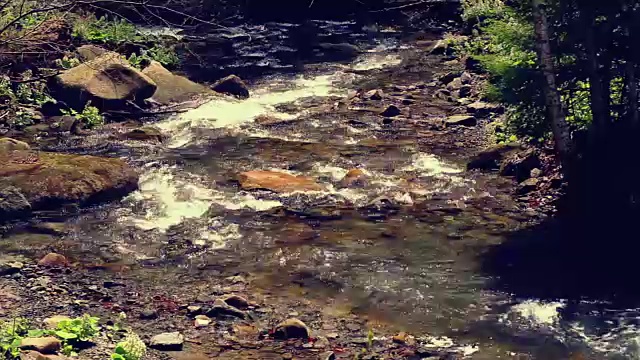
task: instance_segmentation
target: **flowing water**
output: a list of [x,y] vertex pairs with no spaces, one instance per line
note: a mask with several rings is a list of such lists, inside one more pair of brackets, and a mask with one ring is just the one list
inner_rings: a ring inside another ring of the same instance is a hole
[[[165,145],[132,153],[130,160],[141,168],[140,189],[121,201],[72,219],[77,256],[104,261],[125,261],[142,264],[136,276],[178,287],[189,273],[195,282],[207,282],[208,273],[251,273],[256,286],[284,293],[290,285],[307,289],[305,296],[326,301],[413,332],[430,336],[427,346],[457,349],[460,354],[478,359],[515,358],[561,359],[578,349],[596,358],[637,358],[637,312],[631,310],[600,317],[591,312],[597,304],[582,303],[580,310],[566,315],[567,302],[516,298],[488,287],[491,279],[480,270],[479,256],[487,246],[503,242],[506,234],[526,220],[503,190],[509,181],[490,175],[467,173],[457,157],[442,157],[430,153],[411,136],[383,136],[378,123],[363,127],[342,118],[333,105],[317,99],[343,99],[359,76],[350,71],[398,66],[402,60],[398,52],[380,47],[349,65],[326,64],[322,69],[297,76],[268,76],[254,86],[251,99],[216,98],[194,110],[168,118],[156,125],[169,137]],[[241,190],[233,180],[238,172],[260,169],[313,177],[323,188],[318,191],[279,193]],[[364,187],[340,187],[340,180],[353,168],[361,168],[369,177]],[[262,127],[253,121],[258,115],[268,115],[290,122],[278,127]]]

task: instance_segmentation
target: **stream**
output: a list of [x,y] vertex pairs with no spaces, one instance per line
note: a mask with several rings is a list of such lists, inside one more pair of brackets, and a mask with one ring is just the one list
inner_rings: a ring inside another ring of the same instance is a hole
[[[509,197],[510,181],[492,174],[466,172],[464,155],[431,150],[413,129],[388,128],[380,121],[370,121],[371,114],[341,113],[338,106],[370,71],[401,67],[414,48],[386,40],[350,63],[321,63],[302,73],[260,76],[252,85],[251,97],[243,101],[221,96],[185,113],[174,115],[155,124],[168,138],[162,146],[122,140],[106,152],[125,157],[142,171],[138,190],[117,203],[103,205],[66,220],[72,230],[65,238],[77,258],[85,262],[119,262],[134,265],[131,276],[150,285],[179,289],[211,285],[212,278],[249,273],[255,289],[286,297],[301,297],[321,303],[331,314],[353,313],[416,334],[424,334],[423,343],[474,359],[565,359],[577,351],[587,358],[639,359],[635,310],[608,311],[605,304],[584,302],[566,314],[567,300],[549,301],[518,297],[492,289],[490,276],[481,271],[481,254],[490,246],[498,244],[528,219]],[[276,193],[262,190],[243,190],[234,180],[239,172],[269,170],[310,177],[320,185],[321,190]],[[342,186],[341,181],[352,168],[366,173],[367,182],[358,187]],[[260,125],[253,120],[263,114],[282,121],[276,126]],[[16,246],[36,246],[14,234]],[[85,140],[86,144],[100,142],[100,137]]]

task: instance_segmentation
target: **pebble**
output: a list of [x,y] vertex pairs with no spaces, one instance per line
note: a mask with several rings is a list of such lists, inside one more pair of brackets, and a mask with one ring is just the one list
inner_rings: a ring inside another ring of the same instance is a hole
[[288,360],[293,359],[293,355],[290,353],[285,353],[283,354],[282,355],[282,359]]
[[204,315],[197,315],[195,318],[195,326],[196,328],[200,328],[205,327],[211,324],[212,320],[208,316]]
[[139,316],[141,320],[142,319],[149,320],[158,318],[158,314],[156,310],[152,309],[146,309],[142,310]]
[[184,343],[184,337],[181,333],[177,332],[170,332],[168,333],[163,333],[153,336],[150,342],[149,346],[156,349],[161,350],[174,350],[181,351]]

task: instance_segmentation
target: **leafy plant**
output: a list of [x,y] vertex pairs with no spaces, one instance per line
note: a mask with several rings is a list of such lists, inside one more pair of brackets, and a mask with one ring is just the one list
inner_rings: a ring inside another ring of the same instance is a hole
[[27,111],[20,110],[15,113],[15,116],[13,120],[12,125],[17,128],[23,128],[34,124],[34,121],[31,113]]
[[154,60],[165,66],[171,67],[176,65],[180,62],[174,47],[158,45],[154,45],[152,48],[140,50],[140,54],[132,53],[128,59],[129,63],[133,66],[139,69],[143,68],[144,64]]
[[371,349],[373,345],[374,335],[374,333],[372,329],[369,329],[367,336],[367,348]]
[[117,344],[113,354],[111,356],[111,360],[140,360],[146,353],[146,346],[139,336],[133,332],[129,332],[125,339]]
[[59,323],[56,329],[52,331],[52,334],[61,339],[63,347],[62,352],[66,355],[75,355],[76,344],[88,341],[98,334],[99,329],[98,322],[99,319],[86,314],[79,318],[64,320]]
[[11,359],[18,358],[20,354],[20,350],[19,347],[23,338],[28,334],[28,323],[26,319],[22,318],[15,318],[9,321],[0,322],[0,359]]
[[104,17],[98,19],[92,18],[79,18],[75,21],[72,34],[73,36],[87,41],[113,44],[117,44],[127,42],[138,42],[143,40],[143,36],[138,31],[135,25],[121,18],[111,19]]
[[73,109],[66,110],[62,110],[62,114],[76,117],[77,119],[86,124],[86,126],[90,128],[104,124],[104,118],[101,114],[98,108],[92,106],[89,101],[85,106],[82,112],[78,112]]
[[63,69],[70,69],[77,66],[81,63],[79,59],[75,57],[70,57],[65,55],[62,59],[57,59],[55,60],[55,64],[59,67]]

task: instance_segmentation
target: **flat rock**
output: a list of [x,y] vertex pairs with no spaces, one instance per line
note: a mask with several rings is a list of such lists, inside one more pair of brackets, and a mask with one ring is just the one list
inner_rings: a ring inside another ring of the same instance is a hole
[[56,83],[54,89],[54,94],[57,99],[61,99],[80,109],[86,101],[92,101],[94,105],[103,109],[105,108],[122,106],[126,100],[133,100],[140,101],[152,97],[157,87],[153,80],[129,64],[127,60],[117,53],[108,52],[96,58],[64,71],[56,77]]
[[181,351],[184,343],[184,337],[181,333],[177,332],[169,332],[167,333],[163,333],[153,336],[150,341],[149,346],[155,349],[161,350],[174,351]]
[[28,202],[33,210],[56,208],[61,205],[73,203],[81,205],[116,198],[136,189],[138,176],[132,168],[120,159],[91,156],[29,151],[14,151],[9,153],[0,153],[0,161],[3,165],[0,169],[0,195],[9,188],[14,196],[10,196],[8,203],[16,204],[20,203],[18,193],[27,201],[20,206],[7,206],[0,199],[0,211],[5,213],[5,219],[18,215],[10,209],[15,208],[25,208]]
[[474,116],[466,115],[452,115],[454,116],[449,116],[445,121],[445,126],[449,127],[458,126],[473,126],[477,125],[477,120]]
[[162,105],[166,105],[185,102],[204,95],[212,95],[213,91],[205,86],[194,82],[185,77],[174,74],[157,61],[152,61],[149,66],[142,70],[142,73],[154,81],[157,86],[157,88],[151,99]]
[[310,178],[302,176],[296,176],[283,172],[260,170],[250,171],[239,174],[238,179],[243,190],[251,190],[262,189],[280,193],[298,191],[319,191],[323,189],[323,187]]
[[23,262],[18,261],[14,258],[9,257],[5,258],[6,257],[0,257],[0,276],[11,275],[20,272],[24,266]]
[[482,102],[473,102],[467,106],[467,111],[472,114],[479,117],[485,117],[493,113],[497,113],[502,111],[503,109],[501,105],[497,104]]
[[50,355],[43,354],[39,352],[30,350],[32,351],[26,351],[21,353],[20,355],[20,359],[23,360],[66,360],[70,358],[64,356],[58,355],[54,355],[48,354]]
[[305,339],[309,338],[311,333],[307,325],[300,320],[296,318],[290,318],[278,324],[274,330],[274,337],[281,339],[285,339],[298,338]]
[[222,299],[225,303],[238,309],[243,309],[241,310],[247,309],[250,305],[247,299],[241,296],[233,294],[229,295],[225,295],[220,298]]
[[229,316],[238,318],[243,319],[247,318],[247,313],[228,304],[224,301],[220,299],[215,300],[212,308],[208,311],[206,315],[210,317],[222,317]]
[[231,75],[219,80],[212,85],[212,89],[217,92],[233,96],[244,99],[249,98],[250,94],[247,86],[242,79],[235,75]]
[[280,118],[275,116],[267,115],[260,115],[256,117],[255,116],[254,120],[257,124],[265,126],[271,126],[278,125],[287,124],[295,122],[300,120],[297,118]]
[[51,337],[27,338],[22,339],[20,346],[20,349],[25,350],[34,350],[43,354],[56,354],[60,350],[61,346],[61,342],[59,339],[49,336]]
[[13,151],[18,150],[30,150],[30,145],[25,142],[10,138],[0,138],[0,153],[4,153]]

